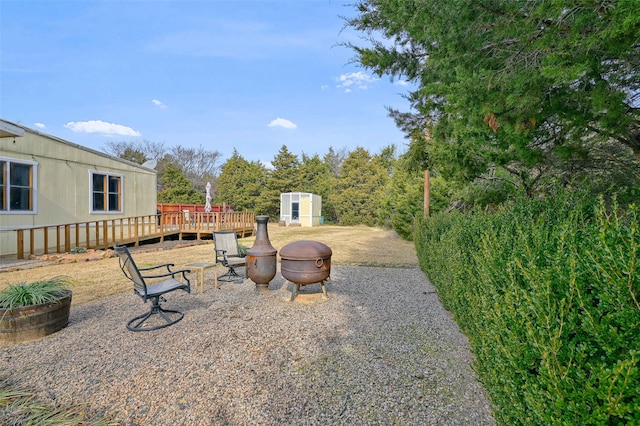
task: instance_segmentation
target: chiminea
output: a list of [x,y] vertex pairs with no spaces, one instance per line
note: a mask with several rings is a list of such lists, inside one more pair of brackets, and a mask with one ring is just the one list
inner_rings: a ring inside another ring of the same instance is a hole
[[256,239],[252,248],[247,251],[246,260],[246,271],[249,278],[256,284],[256,288],[260,290],[267,290],[270,282],[276,274],[276,259],[277,251],[271,244],[268,235],[267,225],[269,217],[265,215],[256,216],[257,226]]

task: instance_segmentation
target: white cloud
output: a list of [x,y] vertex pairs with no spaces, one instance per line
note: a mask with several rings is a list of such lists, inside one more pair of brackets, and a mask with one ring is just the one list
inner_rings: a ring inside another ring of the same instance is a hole
[[68,122],[65,127],[77,133],[97,133],[107,135],[132,136],[142,136],[139,132],[130,127],[118,124],[110,123],[99,120],[91,120],[89,121],[73,122]]
[[401,86],[407,86],[410,84],[405,80],[400,79],[400,80],[395,81],[394,85],[395,84]]
[[363,90],[367,90],[371,84],[379,80],[379,79],[372,77],[372,76],[361,71],[358,72],[343,74],[336,78],[336,80],[339,84],[335,87],[341,88],[345,88],[346,93],[350,92],[352,88],[357,88]]
[[270,170],[274,170],[274,168],[271,162],[272,161],[263,161],[261,160],[262,165],[267,169]]
[[152,102],[153,104],[162,109],[168,108],[167,107],[164,103],[159,100],[155,99],[153,99]]
[[286,119],[280,118],[278,117],[270,122],[268,125],[270,127],[282,127],[288,129],[296,129],[297,125],[294,123]]
[[45,124],[43,123],[41,123],[37,122],[39,123],[34,123],[36,127],[43,129],[46,128]]
[[327,85],[322,85],[321,88],[322,91],[324,91],[328,89],[330,87]]

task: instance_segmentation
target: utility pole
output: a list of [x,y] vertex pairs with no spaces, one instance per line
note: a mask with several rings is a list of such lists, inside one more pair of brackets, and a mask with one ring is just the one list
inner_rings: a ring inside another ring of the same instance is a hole
[[[428,169],[425,169],[424,174],[424,215],[429,218],[430,215],[430,174]],[[424,131],[424,135],[427,145],[432,138],[430,132],[431,120],[429,119],[426,126]]]
[[430,179],[429,170],[425,170],[424,173],[424,213],[427,218],[430,214],[429,212],[430,206]]

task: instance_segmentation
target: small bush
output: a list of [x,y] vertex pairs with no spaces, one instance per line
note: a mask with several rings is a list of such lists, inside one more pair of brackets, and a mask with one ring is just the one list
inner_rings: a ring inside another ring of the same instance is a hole
[[66,287],[70,280],[66,277],[56,277],[51,279],[28,283],[21,283],[12,285],[0,292],[0,308],[7,309],[12,309],[18,307],[37,305],[55,300],[66,293]]
[[246,256],[247,252],[249,249],[248,247],[241,244],[238,244],[238,252],[239,256],[244,257]]

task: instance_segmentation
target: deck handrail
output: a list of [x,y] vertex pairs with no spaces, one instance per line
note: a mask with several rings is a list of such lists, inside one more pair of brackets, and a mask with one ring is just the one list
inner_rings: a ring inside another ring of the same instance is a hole
[[[133,243],[138,246],[141,240],[157,238],[163,241],[165,236],[178,233],[181,240],[184,233],[196,233],[198,237],[202,234],[223,230],[235,230],[242,233],[253,230],[255,214],[251,212],[213,212],[209,213],[199,212],[167,212],[163,214],[156,214],[119,218],[23,228],[16,229],[17,259],[24,259],[27,251],[29,255],[36,255],[36,238],[42,242],[42,254],[70,252],[73,248],[80,247],[88,249],[95,248],[102,248],[106,249],[116,244]],[[28,235],[28,248],[24,247]],[[54,240],[51,246],[50,239]]]

